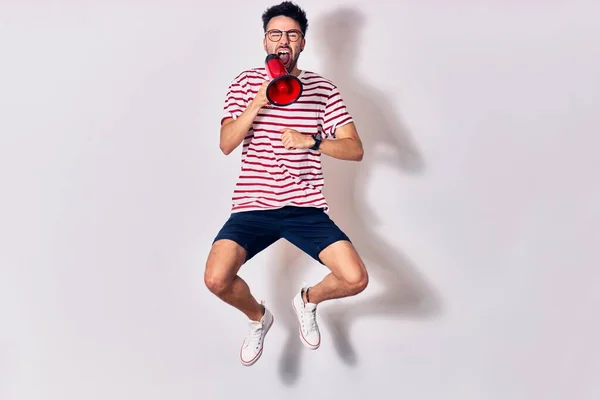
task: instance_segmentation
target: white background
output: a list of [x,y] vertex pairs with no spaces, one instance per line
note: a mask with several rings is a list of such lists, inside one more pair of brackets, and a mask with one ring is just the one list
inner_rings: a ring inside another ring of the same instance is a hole
[[227,216],[241,152],[224,157],[218,149],[219,122],[227,85],[242,69],[263,65],[261,12],[273,2],[223,0],[208,8],[197,1],[3,1],[0,7],[0,400],[262,399],[545,399],[592,400],[600,395],[599,251],[600,197],[600,3],[591,1],[370,1],[347,3],[343,12],[336,2],[304,1],[310,24],[300,67],[320,72],[338,84],[354,116],[367,151],[362,164],[325,159],[331,215],[355,241],[370,270],[371,284],[361,296],[321,305],[319,316],[324,343],[315,353],[300,346],[289,302],[302,282],[314,283],[328,272],[282,241],[248,263],[242,271],[257,298],[264,299],[277,318],[260,361],[249,369],[238,363],[238,350],[248,327],[244,317],[209,293],[202,278],[210,243]]

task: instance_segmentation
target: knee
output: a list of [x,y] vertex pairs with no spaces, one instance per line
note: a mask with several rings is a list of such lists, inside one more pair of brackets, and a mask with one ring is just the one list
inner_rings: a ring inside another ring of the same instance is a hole
[[227,293],[234,281],[237,271],[243,262],[245,255],[244,250],[240,247],[234,241],[222,240],[215,243],[212,248],[207,259],[205,268],[204,279],[205,284],[209,291],[220,297]]
[[369,279],[368,274],[364,268],[362,268],[357,270],[357,272],[351,276],[347,278],[346,282],[351,293],[354,295],[358,294],[365,290],[368,285]]
[[204,280],[205,284],[209,291],[219,297],[227,292],[228,287],[230,286],[231,282],[230,280],[224,277],[217,274],[211,273],[207,271],[204,276]]
[[204,282],[209,291],[219,297],[226,293],[231,284],[233,279],[222,273],[223,269],[218,267],[214,261],[208,261],[206,267],[204,278]]

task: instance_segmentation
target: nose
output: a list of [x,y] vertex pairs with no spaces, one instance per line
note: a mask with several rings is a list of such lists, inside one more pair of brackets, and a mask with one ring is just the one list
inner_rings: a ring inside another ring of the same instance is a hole
[[279,43],[282,44],[289,44],[289,40],[288,35],[285,31],[281,36]]

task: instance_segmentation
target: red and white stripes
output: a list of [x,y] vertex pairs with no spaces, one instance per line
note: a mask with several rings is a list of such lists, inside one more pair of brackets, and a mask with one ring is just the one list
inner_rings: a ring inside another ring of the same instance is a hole
[[[241,170],[235,186],[232,201],[232,212],[279,208],[287,205],[319,207],[328,211],[328,206],[322,192],[324,183],[319,152],[308,149],[286,150],[281,141],[281,128],[291,128],[308,135],[317,134],[324,139],[335,139],[335,128],[353,121],[337,88],[332,82],[314,72],[302,71],[298,77],[303,84],[303,93],[295,103],[286,107],[278,107],[274,106],[263,108],[256,117],[242,144]],[[253,98],[264,81],[268,79],[265,68],[256,68],[241,72],[231,83],[225,99],[223,119],[228,117],[237,118]]]

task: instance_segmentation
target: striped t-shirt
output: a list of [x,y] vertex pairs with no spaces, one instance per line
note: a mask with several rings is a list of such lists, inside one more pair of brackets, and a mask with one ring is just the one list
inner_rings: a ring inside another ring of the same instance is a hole
[[[303,85],[302,95],[294,104],[284,107],[263,107],[255,119],[242,144],[241,167],[232,198],[232,212],[281,208],[287,205],[305,207],[319,207],[328,212],[329,208],[322,191],[324,184],[320,155],[318,151],[307,149],[288,150],[282,145],[280,128],[291,128],[308,135],[317,134],[324,140],[335,139],[336,128],[353,121],[337,88],[332,82],[316,73],[302,70],[298,77]],[[225,101],[223,119],[227,117],[237,118],[255,96],[262,83],[268,79],[265,67],[242,71],[230,84]]]

